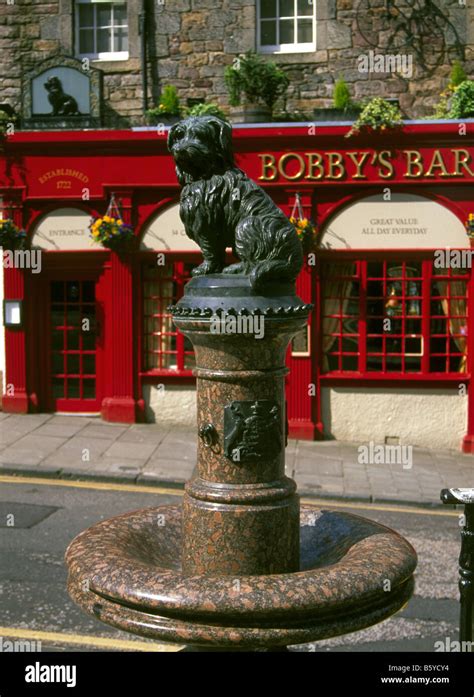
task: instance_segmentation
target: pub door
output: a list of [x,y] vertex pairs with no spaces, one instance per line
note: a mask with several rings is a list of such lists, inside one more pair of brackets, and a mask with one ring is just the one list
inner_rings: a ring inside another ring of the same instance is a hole
[[55,412],[69,412],[96,413],[100,411],[103,394],[103,344],[102,329],[103,325],[102,306],[97,297],[97,289],[99,285],[97,277],[84,277],[71,280],[67,279],[53,278],[48,281],[47,297],[47,334],[46,339],[48,372],[48,385],[45,386],[48,394],[48,409]]

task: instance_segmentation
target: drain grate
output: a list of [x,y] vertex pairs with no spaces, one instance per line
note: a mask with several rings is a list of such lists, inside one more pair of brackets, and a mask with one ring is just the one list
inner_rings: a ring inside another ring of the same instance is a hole
[[23,529],[28,529],[33,527],[45,519],[60,508],[58,507],[7,501],[0,501],[0,528]]

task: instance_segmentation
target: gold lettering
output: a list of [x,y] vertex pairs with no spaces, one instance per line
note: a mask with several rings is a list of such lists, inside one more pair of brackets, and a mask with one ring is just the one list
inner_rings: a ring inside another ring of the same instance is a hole
[[[276,179],[277,173],[275,162],[275,157],[271,154],[266,153],[257,155],[262,159],[262,175],[257,179],[265,181],[272,181]],[[267,171],[269,168],[271,172],[271,176],[267,176]]]
[[[393,176],[394,172],[394,167],[392,162],[388,158],[392,157],[391,151],[385,150],[378,153],[378,159],[380,167],[379,166],[378,173],[379,177],[383,179],[387,179]],[[381,168],[385,168],[388,170],[384,173]]]
[[440,177],[446,177],[453,176],[448,173],[440,150],[434,150],[433,157],[429,168],[424,177],[434,177],[433,170],[441,170]]
[[[345,168],[343,162],[343,158],[341,154],[336,152],[327,152],[328,162],[328,170],[327,179],[333,179],[338,180],[343,178],[345,174]],[[334,175],[334,169],[338,167],[338,173]]]
[[367,176],[362,174],[362,168],[370,154],[369,152],[364,152],[360,154],[361,156],[359,160],[357,158],[358,152],[348,152],[347,154],[351,160],[352,160],[356,167],[356,174],[353,175],[352,179],[367,179]]
[[[324,174],[324,169],[322,163],[322,155],[319,153],[304,153],[308,158],[308,174],[303,178],[311,180],[317,180],[323,178]],[[314,174],[314,169],[317,169],[317,174]]]
[[[301,178],[305,170],[305,164],[302,156],[297,153],[285,153],[280,159],[278,163],[278,170],[281,175],[288,180],[295,180]],[[284,167],[286,161],[291,158],[294,158],[299,162],[300,168],[297,173],[290,176],[285,172]]]
[[[407,170],[403,177],[408,178],[420,178],[423,174],[423,165],[421,153],[419,151],[411,150],[404,151],[407,158]],[[417,172],[413,174],[413,168],[417,166]]]
[[[469,164],[471,161],[471,157],[467,151],[463,149],[453,149],[452,151],[455,157],[455,167],[453,176],[459,176],[462,174],[461,169],[465,169],[468,174],[474,177],[474,172],[470,169]],[[461,159],[461,155],[463,156]]]

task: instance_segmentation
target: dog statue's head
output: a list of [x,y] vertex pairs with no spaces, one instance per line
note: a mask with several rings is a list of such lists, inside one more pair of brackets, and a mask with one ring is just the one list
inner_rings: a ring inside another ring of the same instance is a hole
[[51,94],[62,94],[63,92],[62,83],[58,77],[52,76],[47,80],[44,84],[45,89]]
[[201,179],[206,179],[215,174],[220,174],[235,166],[232,150],[231,125],[215,116],[198,116],[188,118],[175,124],[170,130],[168,136],[168,148],[175,160],[177,177],[181,185]]

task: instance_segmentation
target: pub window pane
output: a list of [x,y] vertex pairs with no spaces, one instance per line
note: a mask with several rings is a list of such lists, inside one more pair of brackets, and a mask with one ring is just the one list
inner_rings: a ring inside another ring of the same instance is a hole
[[78,4],[79,17],[79,21],[80,27],[84,28],[88,27],[92,28],[94,25],[94,6],[91,4],[83,4]]
[[294,43],[294,20],[292,19],[290,20],[282,20],[279,22],[280,40],[279,40],[281,44],[285,44]]
[[80,398],[80,382],[79,378],[69,378],[67,381],[67,396],[69,399],[74,398]]
[[297,23],[297,39],[298,43],[309,43],[313,41],[313,24],[312,20],[299,19]]
[[64,382],[62,378],[53,378],[52,383],[52,389],[53,397],[56,398],[63,398],[64,396]]
[[53,353],[52,358],[52,371],[55,375],[64,373],[64,357],[62,353]]
[[125,4],[121,5],[117,4],[114,7],[114,26],[127,25],[127,10]]
[[118,28],[114,30],[114,43],[113,50],[116,52],[122,52],[128,50],[128,28]]
[[97,25],[100,27],[106,27],[111,26],[112,22],[112,8],[111,4],[105,3],[97,3]]
[[94,54],[94,33],[93,29],[81,29],[79,32],[79,52],[82,54]]
[[86,399],[95,399],[95,380],[93,379],[87,379],[87,378],[83,380],[83,398]]
[[67,331],[67,349],[72,350],[77,350],[80,348],[79,343],[79,338],[80,334],[78,329],[74,329],[76,330],[71,330]]
[[54,350],[63,349],[64,345],[64,332],[61,330],[54,330],[52,334],[52,349]]
[[276,14],[277,10],[277,0],[261,0],[260,9],[260,16],[263,18],[274,18],[278,15]]
[[51,282],[51,302],[62,302],[64,299],[64,282]]
[[276,19],[274,22],[273,20],[269,21],[268,20],[261,23],[261,45],[276,45],[277,41],[276,33],[277,27]]
[[313,15],[313,11],[315,0],[309,1],[311,0],[297,0],[297,12],[298,16]]
[[295,0],[279,0],[279,11],[280,17],[293,17],[295,13]]
[[84,354],[82,357],[82,373],[84,374],[95,375],[95,354]]
[[70,376],[72,374],[77,376],[80,372],[80,358],[79,354],[69,354],[67,357],[67,372]]
[[97,33],[97,49],[98,53],[106,53],[111,52],[112,48],[111,41],[111,34],[110,29],[106,28],[107,29],[99,29]]

